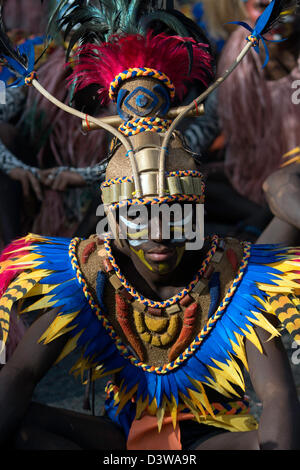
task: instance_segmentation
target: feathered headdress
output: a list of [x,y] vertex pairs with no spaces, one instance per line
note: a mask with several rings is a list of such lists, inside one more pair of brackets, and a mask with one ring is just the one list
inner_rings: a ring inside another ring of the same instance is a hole
[[[259,53],[259,43],[262,42],[267,50],[265,34],[277,24],[286,14],[290,14],[291,6],[299,5],[299,0],[272,0],[252,29],[246,22],[241,24],[251,33],[246,37],[247,43],[235,61],[225,74],[209,87],[194,101],[176,116],[173,112],[171,121],[167,115],[170,104],[177,87],[177,94],[183,95],[186,85],[197,79],[206,87],[212,76],[213,62],[209,43],[202,30],[189,19],[174,9],[173,1],[113,0],[75,0],[71,3],[67,0],[61,0],[55,10],[50,22],[51,26],[58,20],[59,28],[64,29],[69,42],[68,54],[76,43],[79,47],[73,76],[80,87],[97,82],[100,88],[100,98],[105,99],[108,93],[117,102],[119,115],[127,124],[126,130],[121,126],[119,132],[105,121],[94,118],[62,104],[47,92],[36,79],[31,51],[27,55],[12,47],[2,28],[0,34],[0,45],[2,58],[8,67],[15,70],[19,77],[18,84],[26,83],[32,85],[57,106],[79,117],[87,123],[106,129],[118,138],[124,146],[132,169],[134,184],[134,195],[138,198],[143,196],[139,171],[132,142],[126,137],[136,131],[137,123],[139,132],[150,130],[165,134],[160,146],[158,180],[158,195],[160,199],[169,193],[165,188],[165,164],[166,154],[174,131],[183,118],[191,112],[198,111],[198,107],[233,71],[252,47]],[[137,85],[129,85],[138,77],[139,81]],[[137,119],[132,122],[132,116]]]
[[[190,38],[182,38],[178,36],[169,36],[163,33],[155,35],[151,30],[146,37],[139,35],[125,35],[112,37],[110,42],[106,42],[99,46],[90,44],[79,47],[76,53],[74,72],[70,79],[76,81],[76,86],[78,90],[86,87],[91,84],[99,84],[99,92],[102,102],[106,103],[110,96],[113,100],[117,94],[117,84],[111,86],[117,76],[130,69],[138,69],[147,68],[157,70],[164,73],[172,82],[178,97],[182,99],[187,90],[187,85],[197,81],[203,84],[206,89],[213,79],[213,61],[207,44],[197,42]],[[191,64],[188,50],[185,46],[186,42],[190,43],[193,56],[193,63]]]
[[183,37],[191,37],[197,42],[209,43],[205,34],[195,23],[180,12],[174,9],[174,0],[160,0],[96,0],[92,2],[88,0],[74,0],[68,7],[69,1],[61,0],[54,11],[49,23],[50,31],[56,23],[58,31],[64,30],[69,42],[68,55],[75,44],[93,43],[98,45],[109,41],[112,36],[125,34],[146,36],[151,29],[155,35],[162,32]]

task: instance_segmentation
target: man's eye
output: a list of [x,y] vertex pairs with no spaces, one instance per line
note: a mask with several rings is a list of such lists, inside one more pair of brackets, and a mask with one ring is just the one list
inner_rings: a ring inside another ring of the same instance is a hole
[[124,223],[125,226],[132,230],[134,230],[141,229],[139,230],[145,229],[148,225],[148,221],[144,222],[140,217],[133,217],[135,216],[129,217],[127,214],[127,217],[120,216],[120,221]]
[[169,225],[172,226],[183,226],[191,221],[193,216],[193,211],[189,211],[188,213],[176,216],[170,217]]
[[128,214],[127,219],[127,220],[132,221],[139,221],[139,217],[137,216],[129,216]]

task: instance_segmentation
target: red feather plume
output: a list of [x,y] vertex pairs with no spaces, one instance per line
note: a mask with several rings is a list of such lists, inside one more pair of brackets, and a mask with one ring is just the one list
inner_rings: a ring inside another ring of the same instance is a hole
[[[213,60],[207,44],[198,43],[192,38],[183,38],[179,36],[168,36],[164,33],[154,36],[149,32],[147,36],[135,35],[113,36],[110,41],[101,45],[87,44],[78,48],[75,57],[75,64],[74,71],[70,79],[71,83],[75,81],[77,91],[92,84],[98,84],[100,88],[98,93],[103,104],[108,102],[108,92],[111,83],[118,74],[130,68],[152,68],[165,73],[174,84],[178,98],[182,99],[190,84],[199,80],[206,88],[213,79]],[[193,63],[190,71],[190,59],[189,52],[186,46],[187,42],[191,45],[193,52]]]
[[[21,239],[16,240],[7,246],[2,252],[0,258],[0,298],[2,297],[11,282],[16,278],[18,274],[24,270],[24,267],[14,268],[14,269],[10,267],[10,262],[16,259],[26,255],[29,251],[25,249],[33,243],[30,241],[26,241],[26,237]],[[16,252],[15,250],[21,250]]]

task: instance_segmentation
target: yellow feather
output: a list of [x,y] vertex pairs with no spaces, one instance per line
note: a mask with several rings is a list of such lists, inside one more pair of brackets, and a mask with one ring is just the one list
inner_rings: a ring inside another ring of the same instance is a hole
[[50,292],[58,286],[54,285],[42,284],[37,283],[29,293],[24,296],[25,298],[34,297],[32,296],[46,295],[50,293]]
[[237,367],[236,363],[234,359],[228,360],[224,363],[221,362],[214,359],[212,359],[219,369],[216,369],[212,367],[208,368],[214,370],[215,378],[216,381],[221,381],[223,387],[227,389],[230,393],[234,392],[236,394],[229,383],[236,384],[244,390],[245,385],[243,380],[240,375],[237,371]]
[[201,416],[205,417],[206,419],[206,414],[205,410],[202,405],[201,402],[202,396],[201,398],[199,393],[189,389],[188,392],[192,401],[194,406],[200,410]]
[[157,405],[155,397],[152,402],[148,405],[148,409],[147,410],[150,415],[154,416],[156,415]]
[[164,416],[165,416],[166,408],[166,401],[164,398],[162,401],[162,405],[157,409],[156,416],[157,416],[158,432],[160,433],[162,428]]
[[[36,264],[37,266],[43,263],[42,258],[42,256],[35,253],[30,253],[26,255],[11,263],[13,267],[20,266],[25,266],[30,265],[34,266]],[[40,260],[41,258],[41,261],[37,261]]]
[[237,344],[231,340],[230,341],[232,348],[237,358],[241,360],[247,371],[249,371],[249,368],[247,359],[245,351],[245,347],[243,339],[238,333],[234,332],[236,338],[238,342],[238,344]]
[[300,152],[300,147],[297,147],[292,150],[283,155],[283,158],[286,158],[299,152]]
[[171,402],[169,403],[169,407],[172,419],[173,428],[175,429],[177,424],[177,418],[178,408],[175,397],[171,393]]
[[136,407],[136,412],[135,419],[138,420],[140,419],[143,413],[146,409],[148,407],[149,399],[148,397],[143,401],[141,396],[140,396],[137,402]]
[[69,340],[64,347],[59,356],[56,360],[54,364],[58,364],[61,361],[72,352],[74,351],[77,345],[77,342],[84,330],[83,330],[80,332],[74,337]]
[[298,318],[297,318],[292,322],[288,322],[285,326],[285,327],[289,333],[292,333],[298,330],[300,331],[300,314]]
[[[75,319],[79,313],[79,311],[64,315],[58,314],[56,318],[54,320],[50,325],[46,331],[41,337],[39,340],[39,343],[43,341],[46,345],[63,334],[67,332],[65,329],[69,323]],[[72,327],[67,331],[71,331],[71,329],[74,329],[76,325]]]
[[263,350],[259,339],[253,327],[249,325],[247,325],[247,327],[249,331],[247,331],[241,328],[241,330],[249,341],[256,346],[256,348],[261,352],[259,353],[263,354]]
[[[106,371],[107,372],[98,371],[97,373],[93,374],[93,379],[95,380],[101,378],[103,378],[110,375],[116,374],[122,370],[123,368],[124,367],[120,367],[120,368],[112,370]],[[101,369],[104,370],[104,368]]]
[[255,314],[256,320],[252,319],[253,318],[246,317],[251,323],[256,325],[262,328],[271,334],[271,336],[268,341],[269,341],[275,337],[281,336],[277,329],[269,322],[267,320],[263,314],[258,312],[251,312],[251,313]]
[[44,278],[53,272],[45,269],[38,269],[36,270],[31,270],[30,272],[26,271],[22,272],[19,276],[21,280],[26,280],[31,279],[39,281]]
[[[209,401],[207,397],[207,395],[203,386],[202,383],[189,377],[189,379],[192,383],[200,392],[200,393],[194,392],[196,391],[189,390],[191,397],[195,398],[197,402],[201,403],[211,416],[214,417],[214,414]],[[200,408],[204,415],[206,415],[201,405],[201,408]]]
[[268,294],[269,293],[282,293],[280,294],[286,293],[288,294],[293,292],[294,289],[299,289],[299,284],[293,281],[294,280],[289,280],[287,279],[286,281],[282,280],[279,282],[275,281],[277,282],[277,287],[276,285],[260,284],[258,282],[258,288]]
[[298,297],[297,299],[295,296],[292,300],[293,302],[296,306],[300,306],[300,298]]
[[207,380],[207,384],[206,385],[214,390],[228,398],[231,398],[232,396],[232,392],[228,392],[221,383],[219,383],[213,378],[207,377],[206,375],[205,379]]
[[54,307],[57,302],[57,300],[51,302],[51,299],[55,296],[53,295],[47,295],[35,302],[29,305],[29,306],[22,310],[22,313],[25,313],[37,310],[39,310]]
[[24,240],[27,242],[31,241],[34,242],[47,242],[50,244],[54,244],[56,243],[52,241],[48,238],[37,234],[30,233],[29,232],[25,238],[24,236]]
[[300,345],[300,334],[296,334],[294,337],[294,341],[299,345]]
[[[2,330],[2,349],[3,349],[8,337],[8,333],[10,317],[10,311],[12,307],[17,301],[21,300],[28,291],[32,289],[34,284],[23,279],[21,274],[11,283],[5,292],[0,300],[0,326]],[[23,290],[17,290],[17,287],[21,287]],[[12,298],[8,297],[12,295]]]
[[263,309],[266,313],[269,313],[275,315],[274,310],[272,306],[268,301],[268,300],[260,298],[261,297],[254,296],[252,297],[262,305]]
[[116,413],[117,415],[121,412],[123,408],[126,404],[133,396],[136,392],[138,387],[138,384],[136,384],[130,391],[124,394],[123,394],[121,390],[120,391],[120,402]]
[[194,406],[194,404],[192,400],[187,398],[186,396],[180,393],[180,395],[181,399],[190,410],[191,412],[194,416],[198,423],[201,423],[200,417],[198,409]]

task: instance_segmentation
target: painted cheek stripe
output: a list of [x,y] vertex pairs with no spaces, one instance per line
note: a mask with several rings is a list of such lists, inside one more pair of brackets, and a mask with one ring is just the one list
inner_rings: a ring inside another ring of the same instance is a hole
[[148,226],[148,224],[142,225],[138,223],[137,224],[131,221],[130,221],[124,217],[120,215],[120,220],[125,224],[127,228],[129,228],[133,230],[143,230],[147,228]]

